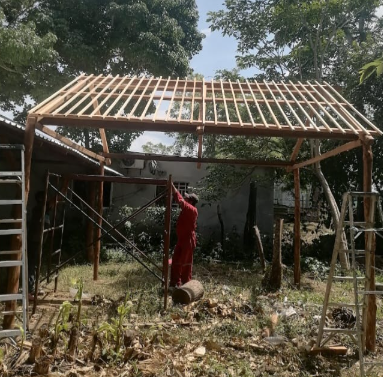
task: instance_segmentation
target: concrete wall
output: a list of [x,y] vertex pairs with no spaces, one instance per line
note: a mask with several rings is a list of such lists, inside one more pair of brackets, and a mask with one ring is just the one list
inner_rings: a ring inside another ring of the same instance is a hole
[[[117,163],[112,167],[127,176],[150,178],[161,178],[166,179],[170,173],[174,182],[186,182],[190,188],[196,187],[201,179],[207,175],[206,164],[202,164],[201,169],[197,169],[196,163],[159,162],[158,170],[162,171],[164,175],[160,176],[151,174],[148,165],[146,161],[144,169],[122,169]],[[249,189],[249,182],[245,182],[241,188],[235,192],[229,192],[225,198],[220,202],[222,215],[226,231],[230,231],[235,226],[238,232],[242,233],[245,224],[248,205]],[[113,184],[111,217],[115,219],[118,215],[118,210],[121,206],[126,205],[133,207],[139,207],[145,204],[156,196],[156,187],[149,185],[139,185]],[[271,233],[273,228],[273,212],[274,190],[273,182],[262,182],[257,185],[257,219],[261,232]],[[198,225],[199,231],[205,234],[208,234],[221,228],[220,227],[216,211],[217,207],[217,203],[210,204],[200,200],[197,206],[199,212]],[[261,176],[265,171],[258,168],[258,172]],[[192,192],[191,188],[188,192]]]

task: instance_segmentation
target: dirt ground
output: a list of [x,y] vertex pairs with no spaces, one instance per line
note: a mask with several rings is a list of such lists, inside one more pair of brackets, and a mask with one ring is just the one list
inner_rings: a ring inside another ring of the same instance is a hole
[[[176,376],[188,377],[211,376],[357,376],[359,372],[356,347],[349,338],[339,337],[332,342],[347,346],[347,356],[313,356],[308,353],[315,341],[316,337],[326,282],[304,275],[301,291],[291,285],[292,279],[291,272],[285,268],[283,289],[275,293],[264,292],[261,285],[262,275],[257,267],[234,265],[212,264],[196,265],[194,271],[194,278],[202,282],[206,291],[203,299],[188,306],[173,305],[170,298],[168,311],[164,312],[162,290],[159,282],[138,264],[132,263],[101,264],[99,281],[92,282],[92,266],[69,267],[60,272],[58,293],[52,292],[52,284],[44,288],[44,294],[40,296],[37,312],[30,321],[31,334],[27,335],[22,352],[9,344],[0,347],[0,375],[7,377],[33,375],[34,365],[27,360],[32,339],[38,335],[44,340],[43,352],[49,360],[51,376]],[[75,300],[79,278],[83,279],[84,290],[77,351],[73,358],[69,357],[70,334],[75,322],[78,304]],[[350,283],[336,283],[332,292],[334,301],[351,302],[352,292]],[[369,358],[379,357],[383,349],[383,315],[380,301],[378,299],[378,353]],[[52,349],[52,343],[56,333],[57,343],[56,354]],[[383,375],[376,369],[370,376]],[[63,307],[68,308],[67,319],[63,313]],[[328,322],[333,321],[329,314]]]

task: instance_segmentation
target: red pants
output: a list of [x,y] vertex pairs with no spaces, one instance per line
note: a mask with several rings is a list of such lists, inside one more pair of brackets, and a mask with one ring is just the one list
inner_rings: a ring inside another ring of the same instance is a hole
[[173,254],[172,261],[171,271],[170,286],[179,286],[186,283],[191,280],[192,276],[193,253],[195,246],[195,241],[192,239],[182,242],[178,241]]

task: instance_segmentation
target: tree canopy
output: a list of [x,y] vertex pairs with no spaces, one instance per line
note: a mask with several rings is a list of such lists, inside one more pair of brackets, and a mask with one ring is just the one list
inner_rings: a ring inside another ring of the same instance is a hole
[[[201,48],[202,34],[197,30],[198,14],[195,0],[53,0],[2,0],[0,4],[0,72],[1,91],[0,96],[0,109],[22,113],[21,119],[33,101],[40,101],[81,73],[130,75],[135,74],[150,74],[158,76],[185,76],[191,72],[189,61]],[[60,132],[67,136],[97,149],[100,145],[97,133],[92,131],[87,135],[78,130],[60,128]],[[115,133],[108,133],[112,149],[120,151],[129,147],[131,142],[138,134]]]

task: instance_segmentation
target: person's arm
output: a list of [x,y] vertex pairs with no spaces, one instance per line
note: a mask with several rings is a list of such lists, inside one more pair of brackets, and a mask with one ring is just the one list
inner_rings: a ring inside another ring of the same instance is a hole
[[184,199],[177,189],[175,187],[173,183],[172,185],[172,190],[175,201],[179,204],[181,208],[185,208],[184,207],[186,203]]

